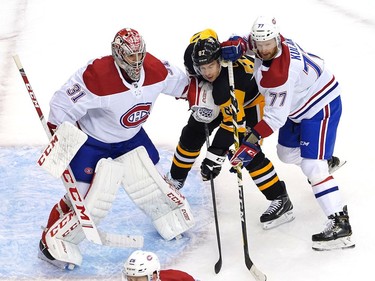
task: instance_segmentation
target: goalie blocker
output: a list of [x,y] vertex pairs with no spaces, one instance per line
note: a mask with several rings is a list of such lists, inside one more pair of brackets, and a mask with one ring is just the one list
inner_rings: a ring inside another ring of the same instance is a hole
[[[150,217],[158,233],[166,240],[171,240],[194,226],[195,222],[188,202],[185,197],[174,188],[167,184],[160,175],[149,157],[145,148],[142,146],[114,160],[110,159],[101,159],[97,165],[93,182],[86,199],[87,207],[91,214],[96,225],[98,225],[102,219],[106,217],[112,205],[119,187],[121,183],[131,199],[146,215]],[[76,265],[80,266],[82,262],[82,257],[78,244],[86,238],[74,211],[68,211],[47,230],[44,243],[41,243],[39,257],[61,268],[73,269]],[[143,239],[129,236],[126,245],[130,247],[143,247]],[[102,233],[102,239],[113,240],[113,236],[106,236]]]

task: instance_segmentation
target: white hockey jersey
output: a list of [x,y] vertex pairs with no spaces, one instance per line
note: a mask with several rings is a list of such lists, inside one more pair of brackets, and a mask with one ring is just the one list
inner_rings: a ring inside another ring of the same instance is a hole
[[50,102],[49,122],[58,126],[66,120],[76,125],[84,132],[90,136],[105,143],[115,143],[128,140],[138,133],[144,123],[148,118],[158,96],[162,93],[180,98],[189,82],[187,75],[180,69],[156,58],[147,52],[138,82],[128,83],[123,77],[119,68],[110,55],[90,61],[86,66],[78,70],[53,96]]
[[262,60],[258,58],[255,59],[254,76],[258,86],[259,92],[265,96],[266,104],[264,112],[263,120],[257,124],[254,128],[262,137],[266,137],[283,126],[288,118],[297,123],[304,119],[308,119],[312,117],[326,105],[340,95],[340,91],[338,83],[333,75],[325,68],[324,61],[320,58],[312,54],[306,52],[292,40],[281,37],[281,49],[277,55],[272,61],[270,68],[264,65]]

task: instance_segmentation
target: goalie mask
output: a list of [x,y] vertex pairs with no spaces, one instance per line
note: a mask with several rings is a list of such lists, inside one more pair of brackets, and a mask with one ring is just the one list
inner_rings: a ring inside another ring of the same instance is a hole
[[146,45],[143,39],[137,31],[130,28],[126,28],[121,30],[116,34],[112,43],[112,55],[117,65],[123,69],[132,81],[138,81],[140,77],[140,73],[142,68],[144,59],[146,54]]
[[160,263],[158,257],[153,253],[140,250],[137,250],[130,255],[124,265],[122,272],[122,281],[128,280],[127,277],[139,277],[146,276],[148,281],[153,281],[153,275],[155,272],[157,277],[156,281],[160,281]]

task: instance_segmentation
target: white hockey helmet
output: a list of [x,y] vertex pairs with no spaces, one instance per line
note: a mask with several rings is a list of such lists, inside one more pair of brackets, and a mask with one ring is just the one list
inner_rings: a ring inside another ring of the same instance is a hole
[[[111,45],[112,49],[112,55],[114,59],[118,66],[125,70],[126,74],[134,81],[138,81],[140,77],[140,73],[146,53],[146,45],[142,37],[136,30],[129,28],[125,28],[116,33]],[[136,55],[135,60],[132,60],[127,57],[132,55]]]
[[277,25],[276,20],[274,17],[264,16],[259,16],[255,21],[251,29],[249,41],[251,49],[256,53],[256,42],[265,41],[271,40],[271,39],[275,38],[278,48],[280,48],[281,41],[280,36],[279,26]]
[[153,274],[156,273],[157,277],[156,281],[160,281],[160,263],[158,258],[155,253],[139,250],[132,253],[128,258],[124,265],[122,272],[122,280],[127,280],[127,277],[138,277],[147,276],[147,281],[153,281]]

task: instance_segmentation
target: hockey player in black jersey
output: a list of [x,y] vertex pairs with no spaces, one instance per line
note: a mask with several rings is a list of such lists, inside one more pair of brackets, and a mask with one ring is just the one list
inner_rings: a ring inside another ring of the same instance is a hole
[[[229,148],[234,142],[234,136],[232,124],[231,99],[227,68],[221,60],[221,49],[216,32],[210,29],[206,29],[193,35],[184,55],[184,63],[188,73],[203,83],[209,82],[212,86],[212,95],[214,103],[220,108],[220,114],[213,120],[202,120],[193,113],[190,117],[186,125],[182,130],[179,142],[176,148],[170,171],[166,176],[166,180],[178,189],[182,187],[206,139],[205,127],[207,123],[210,134],[218,127],[211,145],[208,149],[206,156],[201,165],[201,174],[204,181],[214,178],[219,174]],[[261,215],[260,220],[265,230],[290,221],[294,219],[293,207],[286,190],[285,183],[280,180],[271,161],[260,151],[246,169],[259,189],[271,203],[268,209]],[[258,93],[256,82],[252,79],[253,67],[253,58],[249,56],[243,56],[233,64],[235,84],[235,94],[238,105],[237,121],[240,141],[246,132],[246,126],[253,127],[263,116],[264,97]]]

